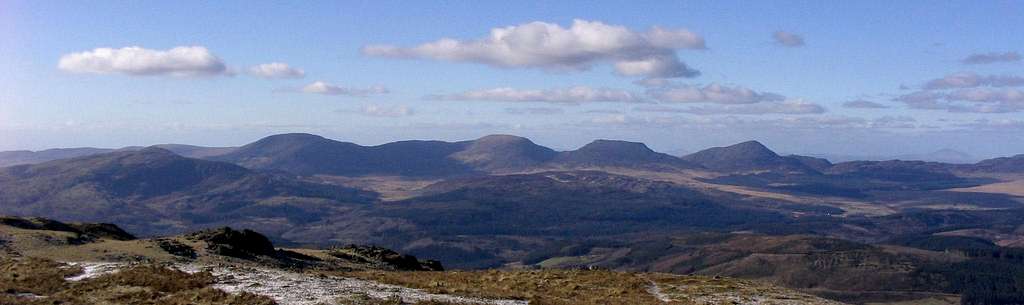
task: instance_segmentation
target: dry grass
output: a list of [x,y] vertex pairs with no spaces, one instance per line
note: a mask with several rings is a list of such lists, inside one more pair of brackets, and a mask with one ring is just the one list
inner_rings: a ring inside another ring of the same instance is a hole
[[[192,304],[201,305],[274,305],[274,301],[268,298],[245,293],[241,294],[229,294],[209,286],[215,281],[210,273],[200,273],[192,274],[156,266],[138,266],[78,282],[68,282],[64,278],[80,273],[80,269],[45,259],[26,258],[0,260],[0,285],[3,289],[0,294],[0,304],[11,305],[74,304],[128,304],[155,305],[159,304],[180,305]],[[45,296],[45,298],[37,298],[32,296]]]
[[1004,194],[1021,197],[1024,197],[1024,180],[1016,180],[1012,181],[988,184],[974,187],[950,189],[950,191],[965,192],[974,192],[991,193]]
[[766,305],[779,304],[791,304],[840,305],[841,303],[779,287],[761,284],[752,281],[727,278],[700,276],[683,276],[664,274],[649,274],[648,278],[659,286],[661,293],[666,297],[687,304],[762,304]]
[[38,295],[48,295],[61,290],[65,284],[64,278],[78,274],[83,271],[79,268],[72,267],[49,260],[34,258],[27,258],[22,260],[6,259],[0,260],[0,292],[7,293],[30,293]]
[[651,282],[632,273],[605,271],[552,270],[508,271],[497,271],[491,270],[471,272],[359,272],[347,274],[349,276],[403,286],[422,289],[433,293],[448,294],[495,299],[514,299],[529,300],[531,304],[544,305],[574,304],[578,305],[601,304],[664,304],[647,291]]
[[527,300],[534,305],[608,305],[613,304],[658,305],[765,304],[810,305],[843,304],[792,290],[750,281],[727,278],[622,272],[598,270],[498,270],[466,272],[354,272],[345,275],[390,284],[422,289],[434,293],[494,299],[514,299]]
[[461,303],[455,303],[439,301],[422,301],[410,304],[408,303],[403,303],[401,297],[393,297],[385,299],[381,299],[373,298],[364,294],[358,294],[356,295],[340,298],[336,301],[338,304],[357,305],[466,305]]

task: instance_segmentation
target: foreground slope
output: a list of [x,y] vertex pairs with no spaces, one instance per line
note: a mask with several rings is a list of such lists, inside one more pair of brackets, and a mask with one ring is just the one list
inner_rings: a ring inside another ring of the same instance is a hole
[[719,304],[726,302],[769,304],[840,304],[787,289],[755,282],[726,278],[592,270],[495,270],[468,272],[440,272],[438,263],[426,262],[382,248],[353,246],[325,249],[279,249],[256,232],[225,228],[151,239],[111,239],[72,228],[106,226],[101,224],[62,223],[46,219],[4,217],[0,226],[0,270],[9,271],[0,276],[0,304],[98,303],[169,304],[484,304],[507,305],[544,304]]

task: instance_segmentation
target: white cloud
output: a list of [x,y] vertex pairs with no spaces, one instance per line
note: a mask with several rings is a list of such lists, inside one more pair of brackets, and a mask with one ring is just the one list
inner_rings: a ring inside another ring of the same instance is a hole
[[1022,57],[1019,53],[1015,52],[1006,52],[1002,53],[994,52],[988,53],[973,54],[961,60],[962,63],[967,64],[988,64],[1002,62],[1014,62],[1021,61]]
[[956,124],[956,126],[972,129],[984,130],[1007,131],[1024,130],[1024,121],[1015,119],[993,119],[984,118],[980,119],[977,119],[971,122]]
[[646,102],[643,98],[629,91],[603,88],[594,88],[583,86],[540,90],[516,89],[507,87],[488,89],[474,90],[456,94],[426,96],[428,99],[439,100],[464,101],[488,101],[511,102],[540,102],[553,103],[576,104],[594,102],[612,102],[635,103]]
[[949,112],[994,113],[1008,113],[1024,111],[1024,91],[1012,88],[994,88],[985,87],[979,88],[960,89],[949,91],[919,91],[899,96],[895,100],[902,102],[914,109],[945,110]]
[[784,46],[789,47],[799,47],[805,45],[804,40],[802,36],[796,34],[783,31],[777,31],[772,34],[773,40],[777,43]]
[[366,96],[389,93],[390,91],[385,87],[378,85],[365,88],[350,88],[326,83],[322,81],[317,81],[305,86],[301,90],[301,92],[328,95]]
[[508,114],[519,115],[549,115],[562,114],[566,112],[560,108],[538,107],[528,107],[526,108],[506,108],[504,112]]
[[648,94],[657,100],[662,102],[683,103],[706,103],[729,104],[750,104],[764,102],[783,101],[785,97],[776,93],[762,92],[758,92],[747,88],[736,86],[727,86],[714,83],[703,87],[689,85],[678,85],[652,89],[648,90]]
[[854,100],[848,101],[843,103],[843,106],[847,108],[873,109],[884,109],[889,107],[883,104],[871,101],[865,100]]
[[390,106],[370,105],[366,105],[362,107],[360,112],[365,115],[379,117],[400,117],[413,115],[413,109],[403,105],[399,106]]
[[664,78],[685,77],[696,77],[700,72],[687,67],[675,54],[676,49],[706,49],[703,37],[684,29],[673,30],[656,27],[646,32],[637,32],[622,26],[604,24],[600,22],[576,19],[568,29],[554,23],[536,22],[492,29],[489,36],[475,40],[461,40],[446,38],[412,47],[401,47],[390,45],[372,45],[364,47],[362,51],[366,55],[394,58],[412,58],[479,63],[497,67],[514,68],[521,67],[560,71],[577,71],[586,70],[601,62],[612,62],[620,75]]
[[1024,86],[1024,77],[1008,75],[982,75],[972,72],[960,72],[945,76],[941,78],[931,80],[925,83],[924,88],[931,90],[961,88],[969,88],[986,86],[999,87],[1005,87]]
[[888,116],[873,119],[869,118],[842,116],[809,116],[770,118],[762,118],[746,116],[700,116],[696,117],[674,116],[652,117],[637,117],[621,115],[613,115],[591,118],[584,121],[569,124],[582,127],[600,127],[609,125],[628,126],[639,128],[671,129],[672,130],[689,128],[705,132],[709,130],[753,130],[774,133],[788,134],[787,131],[804,130],[852,130],[856,129],[877,131],[878,130],[912,129],[921,127],[914,118],[902,116]]
[[1024,87],[1024,77],[1009,75],[982,75],[972,72],[959,72],[926,82],[922,90],[912,92],[898,96],[893,100],[901,102],[914,109],[943,110],[950,112],[985,113],[1008,113],[1024,111],[1024,91],[1015,87]]
[[58,64],[58,68],[65,71],[76,73],[89,73],[104,74],[119,73],[131,75],[167,75],[182,76],[215,75],[227,74],[227,68],[223,61],[204,47],[200,46],[185,46],[177,47],[167,50],[153,50],[135,46],[117,49],[109,48],[98,48],[88,51],[66,54],[61,57]]
[[783,114],[805,115],[806,114],[821,114],[826,112],[826,109],[820,105],[800,100],[789,100],[781,102],[763,102],[751,104],[745,104],[696,106],[685,108],[679,108],[659,106],[635,107],[634,111],[651,112],[686,113],[702,115],[719,115],[723,114],[744,115]]
[[260,64],[249,68],[249,73],[255,76],[265,78],[302,78],[305,76],[305,72],[300,69],[292,67],[285,63],[275,62],[270,63]]

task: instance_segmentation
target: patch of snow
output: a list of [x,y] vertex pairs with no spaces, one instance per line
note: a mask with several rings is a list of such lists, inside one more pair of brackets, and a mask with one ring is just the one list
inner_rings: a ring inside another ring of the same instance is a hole
[[[323,276],[266,268],[231,266],[211,266],[195,264],[178,264],[173,268],[190,273],[207,271],[215,276],[216,282],[212,287],[231,293],[246,292],[269,297],[282,305],[303,305],[340,304],[348,298],[364,296],[379,299],[398,297],[404,302],[413,303],[421,301],[437,301],[467,304],[506,305],[528,305],[528,301],[514,300],[496,300],[464,297],[429,293],[422,290],[345,277]],[[121,263],[93,262],[67,262],[71,266],[77,266],[83,269],[83,274],[65,278],[69,281],[79,281],[97,277],[101,275],[115,272],[129,264]]]
[[175,266],[184,272],[193,272],[208,271],[217,277],[217,283],[214,287],[231,293],[246,292],[270,297],[282,305],[302,305],[337,304],[349,297],[367,296],[372,298],[383,299],[398,297],[404,302],[435,301],[470,304],[507,305],[527,305],[528,301],[514,300],[492,300],[431,293],[416,289],[351,278],[307,274],[273,269],[229,266],[221,267],[190,265]]
[[101,275],[115,272],[125,265],[121,263],[91,262],[69,262],[68,265],[81,267],[84,273],[64,279],[68,281],[79,281],[100,276]]

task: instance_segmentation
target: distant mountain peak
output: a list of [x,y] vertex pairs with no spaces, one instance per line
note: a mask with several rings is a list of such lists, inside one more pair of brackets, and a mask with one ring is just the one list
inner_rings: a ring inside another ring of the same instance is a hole
[[561,165],[580,166],[618,166],[635,167],[633,166],[668,168],[693,168],[700,167],[673,156],[653,151],[643,143],[617,140],[598,139],[576,150],[560,153],[557,159]]
[[265,137],[251,144],[263,143],[278,142],[309,142],[332,141],[321,136],[312,134],[304,133],[286,133],[284,134],[278,134]]
[[526,138],[514,135],[502,134],[494,134],[485,136],[473,141],[473,142],[478,143],[506,143],[529,142],[533,142]]
[[516,135],[489,135],[470,142],[466,148],[453,154],[451,157],[473,167],[490,171],[501,170],[520,169],[539,165],[554,158],[558,154],[553,150],[536,144],[527,138],[517,136]]
[[796,158],[780,156],[758,141],[747,141],[728,146],[710,148],[682,157],[685,160],[699,164],[711,169],[723,171],[742,171],[775,170],[805,172],[817,172]]
[[591,142],[578,149],[577,151],[597,152],[602,153],[633,154],[645,154],[656,153],[643,143],[618,140],[598,139]]
[[724,148],[738,154],[743,154],[748,156],[767,157],[778,157],[778,154],[773,151],[763,144],[755,140],[743,142],[726,147]]

